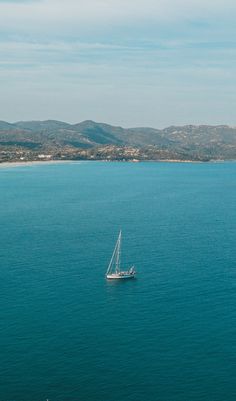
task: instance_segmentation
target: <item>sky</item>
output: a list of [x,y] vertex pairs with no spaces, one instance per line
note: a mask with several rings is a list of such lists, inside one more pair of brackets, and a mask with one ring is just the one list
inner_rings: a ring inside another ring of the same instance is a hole
[[236,125],[236,0],[230,0],[7,0],[0,0],[0,120],[12,122],[22,120],[38,120],[55,119],[73,123],[88,119],[127,127],[148,126],[160,128],[172,125],[195,124],[223,124]]

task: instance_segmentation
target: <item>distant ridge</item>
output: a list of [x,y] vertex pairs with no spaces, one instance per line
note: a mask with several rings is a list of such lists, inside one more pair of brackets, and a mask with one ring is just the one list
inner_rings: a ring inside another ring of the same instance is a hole
[[119,126],[114,126],[104,123],[100,123],[88,120],[75,124],[70,124],[65,122],[54,120],[48,120],[44,121],[20,121],[13,123],[9,123],[4,121],[0,121],[0,151],[4,151],[18,148],[23,149],[34,149],[34,151],[53,152],[65,149],[88,149],[111,146],[118,147],[133,147],[139,149],[141,153],[147,153],[147,148],[151,158],[152,151],[157,153],[164,152],[167,158],[178,157],[181,159],[199,160],[220,159],[236,159],[236,127],[232,127],[228,125],[220,125],[216,126],[208,125],[195,125],[173,126],[162,129],[158,129],[146,127],[130,128],[123,128]]

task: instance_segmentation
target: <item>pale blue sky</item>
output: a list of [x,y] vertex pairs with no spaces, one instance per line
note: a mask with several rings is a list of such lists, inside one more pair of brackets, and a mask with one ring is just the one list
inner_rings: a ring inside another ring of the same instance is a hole
[[89,119],[125,126],[147,126],[162,127],[174,124],[225,124],[236,125],[235,109],[236,103],[236,46],[236,2],[232,0],[123,0],[48,0],[0,1],[0,119],[10,121],[37,119],[58,119],[70,122],[76,122]]

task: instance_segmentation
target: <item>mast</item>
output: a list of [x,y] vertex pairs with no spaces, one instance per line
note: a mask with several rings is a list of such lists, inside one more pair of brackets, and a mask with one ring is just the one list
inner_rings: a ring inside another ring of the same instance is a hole
[[120,265],[121,249],[121,237],[122,235],[121,230],[120,230],[117,242],[117,246],[116,261],[116,270],[115,268],[116,273],[119,273],[120,271]]
[[110,261],[109,265],[107,269],[106,275],[111,273],[114,266],[115,263],[115,271],[117,271],[117,265],[119,270],[119,254],[120,252],[119,247],[121,231],[118,237],[118,241],[117,239],[116,244]]
[[107,270],[106,275],[111,273],[112,270],[115,263],[115,271],[118,272],[120,271],[120,251],[121,235],[121,231],[120,231],[117,242],[116,243],[111,259]]

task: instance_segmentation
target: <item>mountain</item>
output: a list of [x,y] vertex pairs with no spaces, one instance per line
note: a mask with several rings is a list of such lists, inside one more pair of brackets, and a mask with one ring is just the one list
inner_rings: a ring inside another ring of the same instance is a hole
[[0,131],[5,130],[10,130],[8,131],[15,130],[17,129],[17,126],[14,124],[9,123],[4,121],[0,121]]
[[236,159],[236,127],[231,127],[227,125],[212,126],[210,125],[199,125],[171,126],[164,129],[156,129],[147,127],[133,128],[124,128],[103,123],[99,123],[89,120],[74,124],[53,120],[45,121],[20,121],[15,123],[11,123],[0,121],[0,152],[11,151],[13,148],[15,153],[19,149],[30,149],[35,152],[45,152],[50,153],[63,152],[69,149],[70,153],[79,149],[90,149],[101,148],[109,146],[118,147],[128,147],[140,149],[141,153],[151,158],[158,158],[163,153],[163,157],[196,160],[223,159]]
[[14,123],[14,127],[15,126],[20,129],[24,129],[34,131],[51,131],[59,129],[66,129],[70,128],[70,124],[55,120],[48,120],[44,121],[21,121]]

